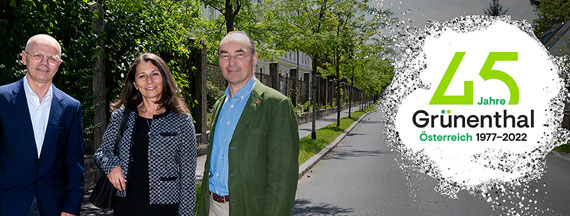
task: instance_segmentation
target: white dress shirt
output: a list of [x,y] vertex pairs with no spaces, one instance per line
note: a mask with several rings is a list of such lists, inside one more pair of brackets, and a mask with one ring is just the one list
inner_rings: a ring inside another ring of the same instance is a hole
[[41,151],[43,144],[48,123],[52,100],[53,84],[50,86],[48,91],[40,103],[39,97],[35,94],[29,85],[27,81],[27,75],[24,79],[24,87],[28,108],[30,115],[36,146],[37,148],[38,158],[40,157]]

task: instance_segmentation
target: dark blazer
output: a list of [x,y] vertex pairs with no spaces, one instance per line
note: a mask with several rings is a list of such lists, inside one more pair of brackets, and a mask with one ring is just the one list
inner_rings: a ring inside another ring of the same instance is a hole
[[[229,145],[228,159],[229,163],[229,173],[228,182],[230,198],[230,216],[269,215],[273,216],[284,215],[291,215],[298,179],[298,165],[299,141],[297,119],[291,103],[288,98],[277,91],[256,81],[255,85],[239,120]],[[212,149],[209,145],[199,200],[198,215],[208,216],[209,212],[209,172]],[[213,143],[213,137],[219,113],[226,97],[221,97],[214,106],[214,114],[208,143]]]
[[[148,161],[149,171],[149,192],[150,204],[168,204],[179,203],[179,215],[193,215],[195,203],[195,189],[196,147],[194,123],[190,114],[179,114],[172,112],[168,112],[153,119],[149,133]],[[115,166],[121,166],[123,173],[127,179],[128,188],[129,168],[131,155],[132,137],[135,127],[136,111],[129,111],[126,121],[124,131],[119,142],[118,156],[113,154],[115,141],[125,108],[123,107],[114,111],[103,137],[101,145],[94,155],[95,162],[107,175]],[[126,190],[120,191],[115,194],[123,198],[127,196]]]
[[84,186],[84,173],[83,136],[80,103],[54,86],[53,91],[53,97],[44,141],[39,160],[36,146],[24,88],[24,84],[23,80],[0,87],[0,216],[24,215],[30,208],[33,197],[36,196],[40,212],[42,216],[60,215],[62,211],[78,215],[80,210]]

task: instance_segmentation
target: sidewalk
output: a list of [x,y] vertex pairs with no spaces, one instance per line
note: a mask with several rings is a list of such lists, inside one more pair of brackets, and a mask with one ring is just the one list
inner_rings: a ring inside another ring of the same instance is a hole
[[[85,193],[81,209],[81,215],[84,216],[109,215],[112,215],[112,210],[106,210],[100,209],[92,205],[88,200],[89,194]],[[202,155],[197,158],[196,177],[197,181],[196,182],[197,184],[201,184],[202,176],[204,170],[204,166],[206,161],[206,155]],[[337,113],[326,116],[322,118],[317,120],[315,123],[316,130],[320,129],[336,121]],[[299,137],[311,136],[312,122],[307,122],[309,123],[302,124],[298,126],[299,130]],[[341,118],[348,116],[348,108],[341,111]],[[353,113],[359,109],[359,105],[351,107],[351,112]]]
[[[316,130],[317,130],[326,126],[336,121],[337,114],[335,113],[333,114],[328,116],[324,116],[323,118],[316,120],[315,124]],[[197,182],[200,182],[203,176],[202,176],[204,169],[204,165],[206,161],[206,155],[202,155],[197,158],[197,163],[196,174]],[[302,124],[298,126],[299,130],[299,138],[312,135],[311,134],[312,126],[312,122],[307,122],[309,123]],[[348,108],[346,109],[341,111],[341,118],[348,116]],[[351,112],[353,113],[359,109],[359,106],[354,106],[351,108]]]

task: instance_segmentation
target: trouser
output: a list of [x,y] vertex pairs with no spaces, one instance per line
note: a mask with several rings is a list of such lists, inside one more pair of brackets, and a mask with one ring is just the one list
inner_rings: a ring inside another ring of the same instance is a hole
[[221,203],[214,200],[213,197],[212,193],[210,193],[210,205],[209,216],[229,216],[229,202],[227,201]]
[[32,203],[29,210],[25,215],[26,216],[40,216],[40,214],[38,206],[36,197],[34,196]]

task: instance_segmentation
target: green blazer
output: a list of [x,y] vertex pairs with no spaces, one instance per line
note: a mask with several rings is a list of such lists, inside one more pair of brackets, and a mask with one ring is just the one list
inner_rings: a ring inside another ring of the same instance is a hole
[[[285,215],[290,216],[295,198],[298,176],[298,163],[299,145],[298,126],[295,112],[289,99],[277,91],[256,81],[255,85],[238,122],[229,146],[228,154],[229,166],[228,184],[230,197],[230,216],[245,216],[266,215],[270,216]],[[204,171],[197,215],[207,216],[209,212],[209,177],[210,159],[213,147],[209,144],[207,158]],[[219,113],[225,99],[225,95],[214,104],[214,114],[210,129],[209,143],[212,144]]]

